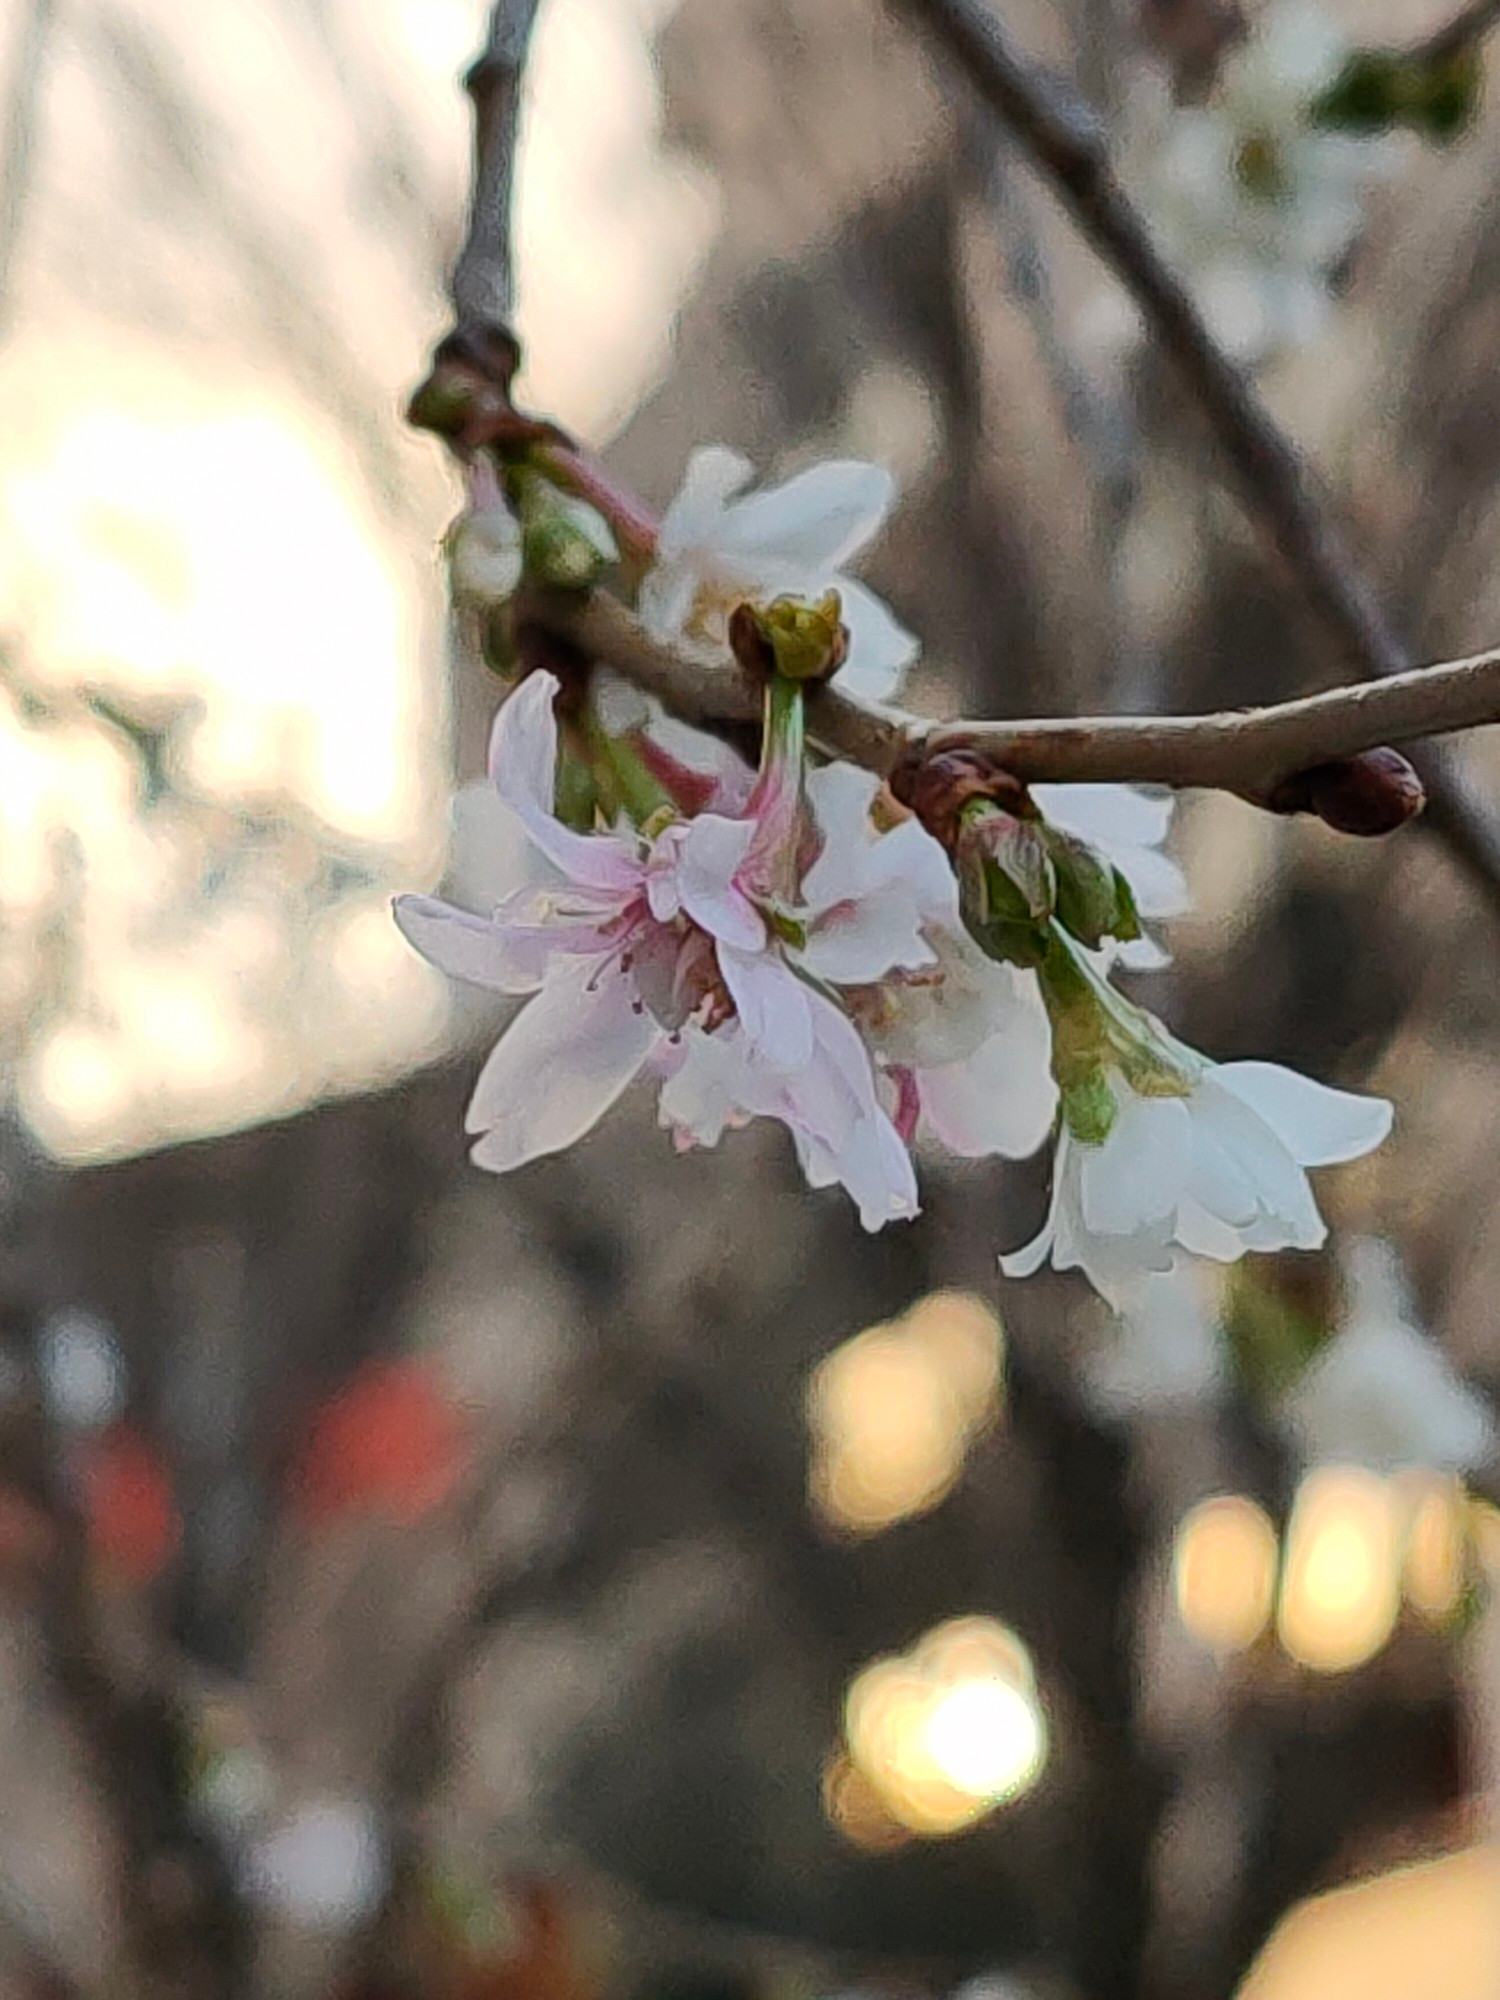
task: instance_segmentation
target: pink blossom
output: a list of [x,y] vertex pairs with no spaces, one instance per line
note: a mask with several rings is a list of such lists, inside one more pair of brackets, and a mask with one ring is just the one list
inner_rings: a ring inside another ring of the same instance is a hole
[[[801,921],[786,899],[798,887],[788,857],[800,839],[800,775],[769,756],[745,810],[739,817],[706,811],[655,831],[578,832],[561,823],[553,808],[557,747],[553,676],[536,672],[505,703],[492,736],[490,772],[497,795],[555,879],[514,890],[483,918],[431,897],[405,896],[396,903],[397,922],[416,949],[454,976],[528,999],[483,1066],[467,1115],[477,1164],[504,1172],[580,1139],[643,1070],[665,1075],[685,1103],[695,1074],[722,1069],[734,1086],[724,1119],[771,1115],[791,1129],[810,1181],[849,1186],[869,1227],[916,1209],[910,1161],[877,1099],[870,1061],[849,1018],[800,962]],[[926,951],[898,896],[882,969]],[[706,1128],[695,1115],[680,1126],[692,1139]]]

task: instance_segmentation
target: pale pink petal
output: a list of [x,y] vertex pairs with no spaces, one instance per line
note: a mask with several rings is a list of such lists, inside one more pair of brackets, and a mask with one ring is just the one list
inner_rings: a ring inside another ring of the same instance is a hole
[[734,880],[758,829],[753,819],[732,819],[705,813],[688,823],[679,845],[673,876],[683,909],[698,924],[723,943],[745,952],[756,952],[765,946],[765,923]]
[[1015,1160],[1030,1156],[1045,1140],[1055,1119],[1058,1095],[1049,1070],[1050,1032],[1043,1008],[1017,1008],[1004,1030],[988,1039],[966,1060],[920,1071],[917,1076],[926,1126],[943,1145],[960,1157],[976,1158],[994,1155]]
[[808,928],[806,947],[798,956],[810,975],[834,985],[873,985],[895,968],[915,969],[932,963],[935,955],[923,933],[921,913],[910,890],[899,883],[864,896],[861,900],[837,905]]
[[1393,1111],[1387,1100],[1330,1088],[1283,1066],[1259,1061],[1243,1061],[1219,1065],[1212,1074],[1217,1083],[1253,1110],[1277,1135],[1294,1160],[1304,1167],[1343,1163],[1366,1154],[1383,1142],[1391,1127]]
[[414,948],[445,973],[471,983],[512,994],[533,993],[541,984],[553,947],[547,938],[535,932],[521,939],[489,920],[470,914],[440,900],[426,896],[406,895],[396,898],[393,911],[397,925]]
[[662,1032],[637,1001],[631,981],[615,967],[565,961],[552,969],[544,986],[511,1023],[482,1069],[466,1117],[467,1130],[483,1134],[471,1153],[476,1164],[502,1173],[573,1144],[611,1107],[649,1058]]
[[495,721],[490,748],[489,772],[502,801],[517,815],[534,845],[572,881],[589,886],[629,893],[639,888],[643,869],[631,849],[613,834],[584,835],[564,826],[554,814],[558,730],[552,704],[560,683],[552,674],[540,670],[528,676],[503,705]]
[[778,959],[770,954],[744,951],[720,942],[717,959],[753,1057],[778,1074],[802,1070],[811,1060],[814,1039],[810,1008],[811,990]]

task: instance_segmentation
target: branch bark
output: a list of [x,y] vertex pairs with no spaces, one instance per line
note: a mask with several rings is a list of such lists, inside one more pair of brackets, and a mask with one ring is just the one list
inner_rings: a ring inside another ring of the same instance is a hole
[[1413,46],[1410,54],[1417,62],[1438,65],[1454,57],[1489,34],[1500,21],[1500,0],[1467,0],[1450,19]]
[[[980,750],[1022,782],[1122,782],[1222,789],[1267,808],[1284,782],[1307,770],[1373,749],[1500,722],[1500,649],[1261,708],[1192,716],[1122,716],[933,722],[896,708],[861,701],[833,683],[811,697],[809,731],[821,749],[885,775],[904,755],[961,748]],[[755,722],[761,713],[761,691],[755,679],[726,656],[722,664],[708,663],[655,642],[618,600],[600,593],[588,599],[528,599],[526,613],[559,632],[591,658],[614,668],[686,721],[702,724]]]
[[[983,101],[1016,134],[1034,167],[1053,188],[1094,248],[1121,280],[1209,421],[1251,517],[1275,548],[1315,614],[1358,674],[1372,679],[1401,673],[1411,666],[1409,654],[1359,566],[1297,449],[1276,423],[1248,379],[1210,335],[1186,287],[1165,262],[1111,166],[1096,116],[1063,82],[1031,66],[982,0],[898,0],[904,11],[944,47]],[[1500,829],[1447,764],[1430,755],[1420,769],[1430,799],[1429,823],[1471,875],[1493,907],[1500,911]]]
[[495,0],[484,49],[464,78],[474,106],[474,177],[467,235],[451,277],[450,292],[457,327],[501,331],[514,340],[512,328],[515,286],[510,214],[518,137],[521,77],[539,0]]

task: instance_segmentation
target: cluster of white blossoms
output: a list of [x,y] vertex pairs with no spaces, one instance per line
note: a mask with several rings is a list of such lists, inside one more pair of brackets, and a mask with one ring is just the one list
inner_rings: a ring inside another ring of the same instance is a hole
[[1362,229],[1369,193],[1394,165],[1390,137],[1328,128],[1313,115],[1318,102],[1337,80],[1353,46],[1344,32],[1314,0],[1281,0],[1258,17],[1246,39],[1228,54],[1206,102],[1175,106],[1163,76],[1143,83],[1134,139],[1124,169],[1169,258],[1191,285],[1196,303],[1217,339],[1239,359],[1254,362],[1313,340],[1328,323],[1334,307],[1330,283]]
[[[879,530],[894,499],[889,475],[867,463],[827,463],[754,493],[746,461],[717,447],[696,453],[633,595],[644,626],[681,652],[723,658],[732,619],[751,617],[766,664],[765,729],[755,771],[718,740],[657,718],[611,725],[593,695],[535,665],[501,707],[489,752],[496,811],[508,828],[492,906],[478,914],[428,896],[401,897],[396,918],[415,948],[455,977],[525,999],[483,1067],[467,1114],[478,1165],[504,1172],[573,1144],[640,1078],[657,1089],[660,1121],[678,1147],[715,1147],[727,1129],[764,1117],[785,1125],[809,1184],[845,1188],[870,1231],[918,1212],[912,1147],[923,1142],[965,1158],[1024,1158],[1056,1133],[1051,1204],[1041,1235],[1002,1262],[1010,1274],[1077,1267],[1112,1302],[1188,1254],[1229,1261],[1249,1250],[1317,1246],[1325,1231],[1304,1170],[1362,1155],[1386,1135],[1391,1108],[1260,1061],[1216,1065],[1184,1046],[1111,983],[1111,968],[1164,956],[1140,925],[1182,909],[1186,886],[1162,848],[1172,811],[1168,800],[1113,785],[961,787],[946,816],[906,811],[874,774],[809,754],[800,671],[818,650],[843,687],[872,700],[891,695],[917,644],[845,566]],[[571,563],[578,534],[605,560],[605,540],[576,511],[554,517],[533,492],[509,541],[499,491],[486,479],[451,545],[467,591],[496,575],[508,592],[521,572],[505,551],[544,530]]]

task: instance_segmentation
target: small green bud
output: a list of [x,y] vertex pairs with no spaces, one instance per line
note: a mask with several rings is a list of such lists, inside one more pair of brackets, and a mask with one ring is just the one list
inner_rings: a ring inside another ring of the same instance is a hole
[[731,619],[730,644],[741,663],[765,674],[776,673],[794,682],[813,683],[827,680],[839,669],[847,655],[848,635],[841,618],[841,601],[837,592],[830,589],[816,602],[792,596],[779,597],[765,607],[748,602],[737,607]]
[[961,810],[953,855],[964,925],[989,957],[1024,966],[1038,966],[1045,951],[1043,928],[1051,914],[1056,892],[1054,872],[1037,822],[1019,819],[987,799],[975,798]]
[[519,499],[525,572],[540,583],[556,588],[579,590],[589,588],[606,568],[618,560],[618,546],[608,522],[594,507],[532,475],[521,483]]
[[508,602],[520,582],[523,569],[522,530],[520,521],[498,493],[488,505],[466,511],[455,520],[444,538],[451,590],[455,603],[487,609]]
[[1140,921],[1132,892],[1120,872],[1083,840],[1053,825],[1043,824],[1040,833],[1054,868],[1056,880],[1056,914],[1063,927],[1091,949],[1098,949],[1106,936],[1128,941],[1140,935]]
[[1472,43],[1425,60],[1405,50],[1372,48],[1354,51],[1328,89],[1311,106],[1312,123],[1360,135],[1371,135],[1403,127],[1441,145],[1455,139],[1474,121],[1484,79],[1481,50]]

